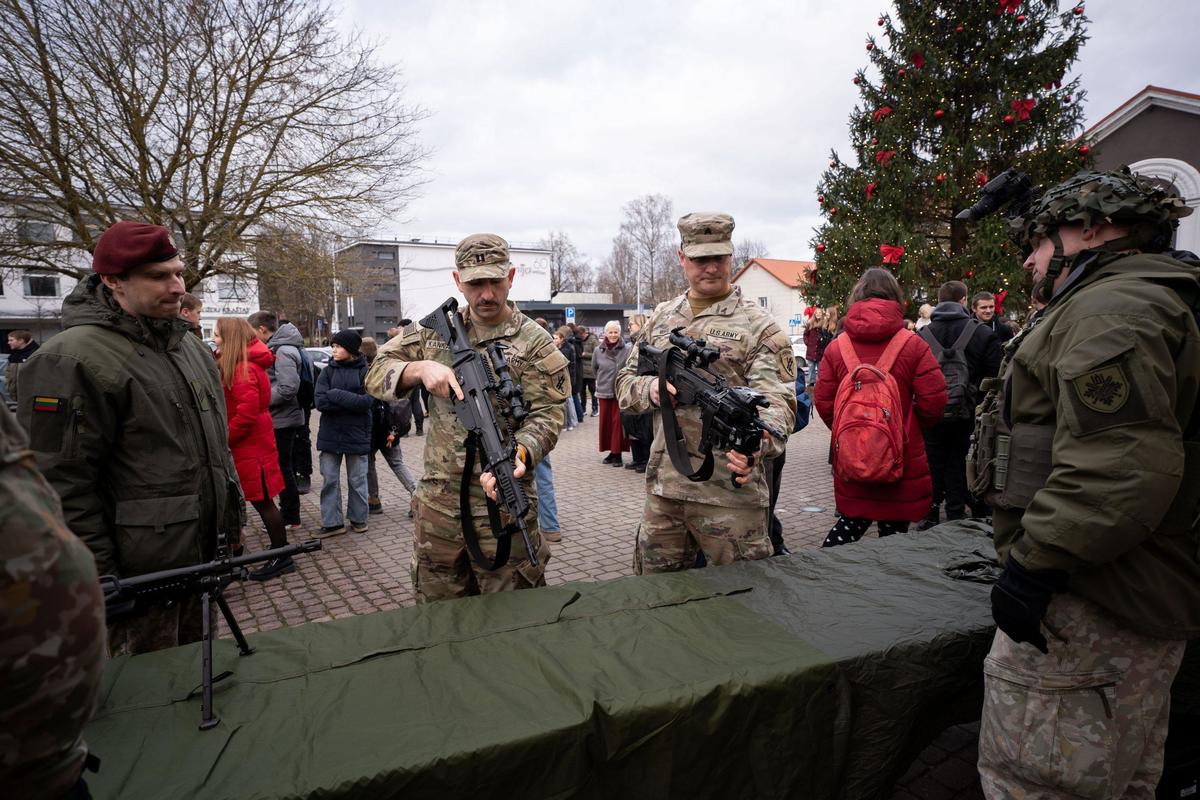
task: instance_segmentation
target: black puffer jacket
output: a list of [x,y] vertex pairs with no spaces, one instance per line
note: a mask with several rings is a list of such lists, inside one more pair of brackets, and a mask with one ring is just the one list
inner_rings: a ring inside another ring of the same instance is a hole
[[373,398],[366,393],[364,381],[367,370],[365,359],[361,355],[347,362],[331,360],[317,378],[315,390],[316,409],[321,412],[317,444],[317,450],[324,452],[364,455],[370,452],[372,433],[372,412]]

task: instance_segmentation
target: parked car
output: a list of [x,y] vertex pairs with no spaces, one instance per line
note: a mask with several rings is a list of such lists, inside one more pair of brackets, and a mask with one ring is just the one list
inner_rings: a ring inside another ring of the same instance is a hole
[[332,356],[332,351],[330,347],[307,347],[306,350],[313,364],[314,376],[314,380],[328,363]]

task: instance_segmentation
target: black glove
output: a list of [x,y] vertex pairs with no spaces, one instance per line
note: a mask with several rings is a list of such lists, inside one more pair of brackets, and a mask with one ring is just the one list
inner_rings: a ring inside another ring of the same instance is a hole
[[1066,590],[1068,577],[1066,572],[1058,570],[1046,570],[1030,571],[1010,556],[1003,572],[991,591],[991,598],[993,617],[998,627],[1015,642],[1031,644],[1044,654],[1048,653],[1047,643],[1041,631],[1041,621],[1046,612],[1053,593]]

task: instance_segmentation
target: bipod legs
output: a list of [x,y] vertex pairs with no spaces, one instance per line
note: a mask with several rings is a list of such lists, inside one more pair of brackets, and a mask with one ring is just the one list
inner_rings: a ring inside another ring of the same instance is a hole
[[[202,625],[202,720],[199,726],[199,730],[207,730],[216,726],[220,721],[220,716],[213,711],[212,700],[214,678],[212,673],[213,665],[212,647],[215,635],[211,617],[211,606],[214,599],[235,638],[241,656],[249,655],[255,651],[249,645],[220,589],[202,592],[201,599]],[[217,680],[227,677],[232,673],[223,673]]]

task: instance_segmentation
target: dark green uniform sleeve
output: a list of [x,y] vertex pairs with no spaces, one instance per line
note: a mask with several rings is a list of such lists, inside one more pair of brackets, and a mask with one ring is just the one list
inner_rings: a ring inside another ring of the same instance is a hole
[[1149,316],[1102,314],[1085,317],[1054,337],[1048,365],[1053,385],[1046,387],[1056,406],[1058,423],[1053,441],[1052,470],[1043,489],[1037,492],[1021,521],[1026,535],[1013,546],[1019,561],[1029,569],[1071,569],[1113,561],[1145,540],[1158,526],[1179,489],[1185,467],[1181,428],[1175,413],[1177,367],[1170,328]]
[[105,516],[102,477],[105,473],[105,454],[112,451],[114,439],[126,416],[114,403],[119,402],[120,392],[106,392],[84,364],[70,355],[40,352],[26,363],[22,372],[22,400],[18,410],[18,419],[29,435],[31,448],[36,455],[38,468],[60,497],[65,522],[70,530],[84,541],[92,552],[100,574],[116,574],[114,534]]

